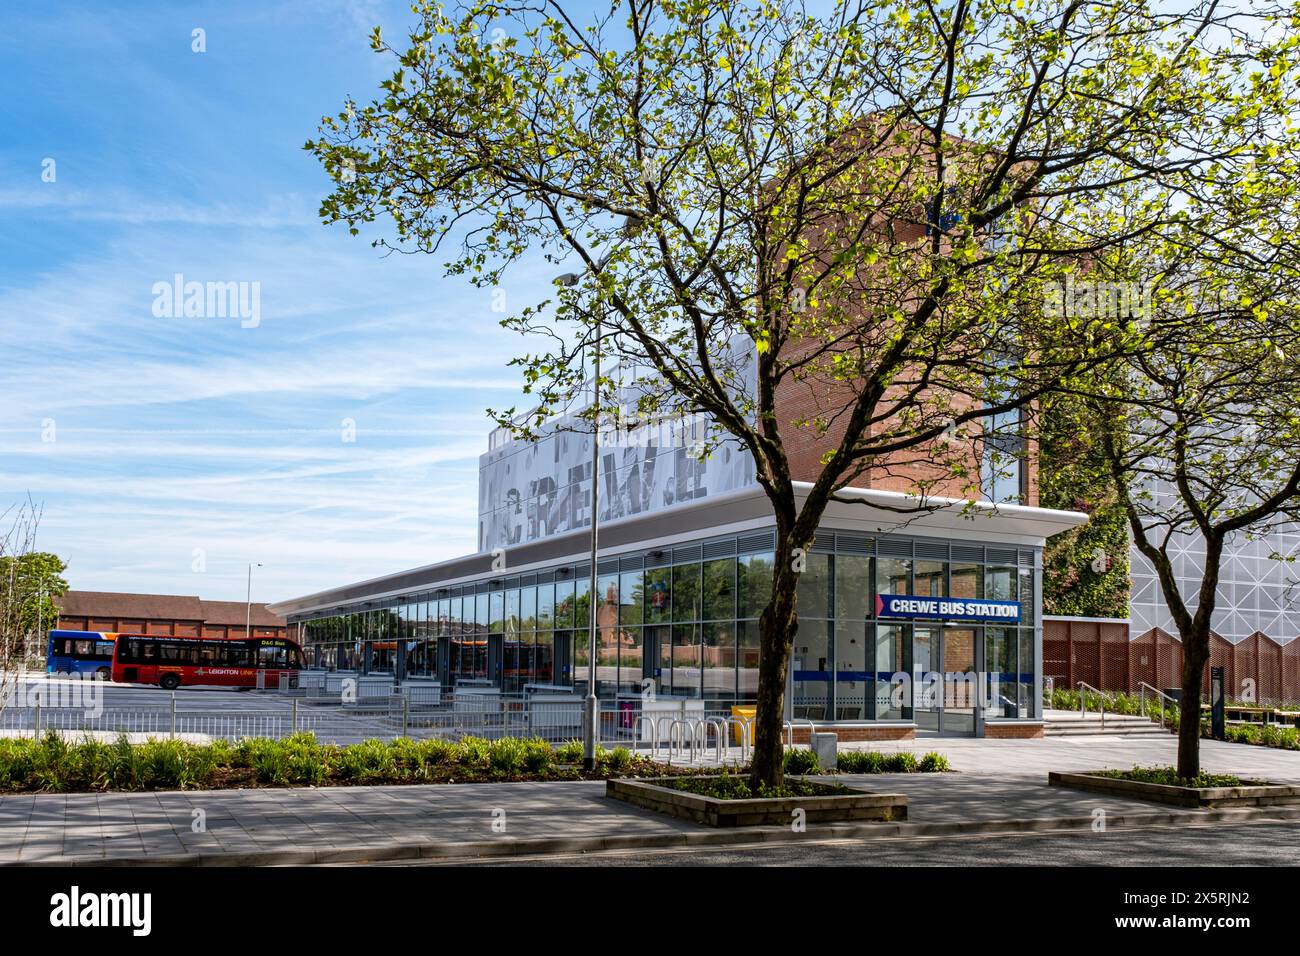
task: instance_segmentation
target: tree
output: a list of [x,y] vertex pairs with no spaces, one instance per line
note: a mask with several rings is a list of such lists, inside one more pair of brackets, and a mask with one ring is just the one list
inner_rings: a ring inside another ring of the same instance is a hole
[[61,558],[50,552],[32,551],[12,556],[0,556],[0,586],[8,597],[11,587],[16,610],[15,626],[22,635],[40,640],[43,632],[53,627],[58,620],[59,607],[56,599],[64,595],[68,589],[68,583],[62,576],[67,566]]
[[[1080,408],[1082,423],[1106,465],[1136,547],[1153,566],[1183,648],[1177,773],[1190,779],[1199,773],[1200,703],[1225,550],[1237,538],[1266,536],[1270,529],[1300,520],[1300,380],[1294,369],[1300,346],[1300,245],[1296,241],[1300,207],[1294,186],[1300,167],[1300,137],[1280,122],[1273,136],[1211,170],[1203,189],[1190,190],[1178,224],[1099,261],[1096,275],[1147,281],[1154,289],[1155,313],[1186,317],[1181,334],[1144,353],[1091,371]],[[1192,539],[1203,552],[1199,585],[1192,594],[1181,591],[1173,559]],[[1234,198],[1224,203],[1219,193],[1227,190]],[[1294,79],[1283,88],[1295,91]]]
[[0,515],[0,590],[0,710],[10,700],[25,669],[33,636],[39,641],[41,629],[53,627],[58,615],[58,609],[54,599],[67,592],[68,584],[61,576],[66,566],[57,556],[34,550],[41,513],[37,506],[28,500]]
[[[604,16],[580,23],[561,2],[485,2],[448,10],[425,0],[403,51],[373,34],[373,48],[398,60],[380,98],[363,107],[350,100],[307,144],[336,181],[320,213],[354,233],[382,217],[393,225],[378,247],[447,255],[446,273],[495,289],[512,265],[542,257],[575,264],[579,280],[504,320],[539,345],[514,360],[538,406],[493,414],[525,438],[584,392],[580,352],[596,343],[634,376],[637,411],[650,414],[701,413],[713,426],[705,454],[730,441],[748,453],[774,513],[776,544],[770,600],[762,614],[753,781],[779,784],[784,680],[797,623],[796,588],[801,561],[829,504],[850,486],[904,476],[924,509],[937,494],[978,499],[985,424],[1031,406],[1057,381],[1134,346],[1130,325],[1045,315],[1042,288],[1086,257],[1149,230],[1172,216],[1167,182],[1250,140],[1253,119],[1236,83],[1238,58],[1251,52],[1244,16],[1209,1],[1172,15],[1135,3],[957,2],[838,0],[822,15],[793,3],[615,0]],[[593,423],[614,400],[614,380],[603,376],[586,414]]]

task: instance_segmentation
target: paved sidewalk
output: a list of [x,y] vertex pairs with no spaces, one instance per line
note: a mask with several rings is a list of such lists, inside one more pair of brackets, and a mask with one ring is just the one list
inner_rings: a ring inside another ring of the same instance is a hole
[[[298,863],[424,856],[478,856],[525,852],[564,852],[638,846],[698,845],[797,838],[784,827],[718,831],[605,799],[603,783],[567,782],[69,795],[11,795],[0,797],[0,863],[200,863],[209,864]],[[910,798],[908,823],[809,827],[807,838],[838,834],[861,838],[1086,827],[1098,808],[1105,809],[1108,827],[1206,822],[1212,819],[1300,818],[1300,810],[1196,812],[1046,786],[1046,769],[1081,769],[1171,761],[1174,739],[1075,738],[1044,741],[919,740],[912,749],[944,751],[962,773],[841,777],[837,779],[879,792],[903,792]],[[1300,753],[1209,742],[1205,751],[1206,768],[1254,774],[1277,780],[1300,781]],[[206,830],[195,832],[193,823],[201,814]]]
[[[1129,769],[1134,766],[1175,765],[1177,758],[1177,737],[1171,736],[1134,736],[1106,735],[1055,737],[1032,740],[1007,740],[923,736],[913,741],[857,743],[841,747],[880,751],[909,750],[919,755],[933,750],[946,756],[954,770],[972,773],[1011,773],[1088,770],[1101,769]],[[1244,776],[1260,776],[1279,782],[1300,784],[1300,752],[1202,739],[1201,744],[1201,767],[1208,772],[1229,772]]]

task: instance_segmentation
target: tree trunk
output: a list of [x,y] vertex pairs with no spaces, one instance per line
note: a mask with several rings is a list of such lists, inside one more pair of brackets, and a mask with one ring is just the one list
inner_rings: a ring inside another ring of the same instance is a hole
[[773,787],[782,784],[784,768],[784,747],[782,736],[786,682],[791,649],[797,627],[796,600],[797,574],[793,571],[791,549],[785,545],[786,539],[778,533],[778,543],[775,558],[772,596],[760,619],[760,650],[754,745],[750,775],[751,784],[755,789],[761,784]]
[[1177,767],[1179,777],[1194,778],[1199,774],[1199,748],[1201,732],[1201,697],[1204,669],[1209,656],[1209,630],[1197,628],[1193,633],[1183,636],[1183,658]]

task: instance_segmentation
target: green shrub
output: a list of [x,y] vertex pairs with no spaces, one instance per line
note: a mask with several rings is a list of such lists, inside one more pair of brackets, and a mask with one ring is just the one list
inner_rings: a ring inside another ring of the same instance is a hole
[[146,789],[187,789],[201,786],[208,783],[215,768],[214,760],[210,749],[206,746],[189,744],[180,740],[151,738],[135,748],[138,762],[138,777],[140,786]]
[[943,755],[936,752],[928,752],[922,756],[917,767],[917,771],[925,773],[936,772],[946,772],[950,770],[948,759]]
[[69,755],[68,780],[70,790],[103,790],[108,782],[107,776],[111,763],[111,746],[87,736],[83,741],[71,748]]
[[571,740],[556,748],[555,755],[557,762],[564,764],[578,764],[582,762],[584,753],[583,741]]
[[58,792],[68,788],[68,765],[70,761],[69,746],[58,733],[49,730],[36,744],[32,752],[32,762],[30,770],[31,785],[40,790]]
[[426,767],[442,766],[456,763],[458,748],[453,742],[438,738],[434,738],[419,742],[418,748],[421,758]]
[[139,788],[142,772],[139,752],[136,746],[132,745],[125,734],[120,734],[109,748],[107,776],[108,785],[115,789],[134,790]]
[[804,780],[788,779],[776,788],[761,783],[757,790],[752,789],[747,776],[731,773],[722,773],[699,777],[679,777],[663,782],[669,788],[721,799],[777,798],[784,797],[834,795],[852,793],[849,789],[840,785],[815,783]]
[[1172,786],[1191,787],[1237,787],[1247,782],[1232,774],[1211,774],[1203,771],[1194,778],[1180,777],[1173,766],[1153,767],[1136,766],[1130,770],[1111,770],[1096,772],[1097,776]]
[[457,761],[472,767],[482,767],[486,765],[492,752],[492,742],[484,738],[472,736],[466,736],[459,743]]
[[603,763],[609,770],[616,771],[622,771],[631,766],[633,757],[632,753],[628,748],[620,746],[615,748],[606,755]]
[[290,782],[290,766],[289,753],[280,741],[263,739],[245,739],[240,746],[240,756],[253,771],[257,782],[269,785],[284,785]]
[[211,740],[209,748],[215,767],[226,768],[234,766],[236,758],[236,747],[227,739],[220,736]]
[[542,773],[550,769],[555,759],[555,753],[547,742],[539,738],[534,738],[525,741],[525,747],[523,760],[525,769],[531,773]]
[[237,768],[253,768],[254,753],[260,741],[260,738],[242,738],[235,747],[231,766]]
[[911,773],[916,771],[918,764],[917,759],[914,754],[909,751],[899,751],[885,756],[885,772],[892,773]]
[[26,788],[32,766],[31,741],[24,738],[0,738],[0,788],[17,790]]
[[395,773],[399,779],[424,779],[424,756],[419,744],[407,736],[393,739],[388,745],[394,768]]
[[817,754],[811,750],[797,749],[788,749],[784,756],[784,773],[797,775],[818,773],[820,769],[820,763]]
[[506,775],[516,775],[523,769],[525,750],[525,745],[520,739],[507,737],[494,741],[491,746],[489,757],[489,765],[495,773]]
[[329,776],[331,757],[337,748],[325,747],[318,744],[313,733],[301,732],[292,735],[280,742],[280,748],[284,754],[283,774],[290,783],[312,786],[320,786]]
[[338,753],[337,762],[338,772],[346,779],[360,781],[387,780],[395,778],[397,770],[396,760],[392,749],[382,741],[374,738],[357,744],[342,748]]
[[844,773],[871,774],[882,773],[885,765],[885,757],[882,753],[874,751],[846,751],[839,754],[837,760],[837,769]]

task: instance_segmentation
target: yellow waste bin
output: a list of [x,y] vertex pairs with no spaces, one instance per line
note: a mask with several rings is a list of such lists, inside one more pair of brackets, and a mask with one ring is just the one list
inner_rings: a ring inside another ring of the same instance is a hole
[[[749,743],[752,747],[755,730],[754,724],[756,712],[756,706],[731,706],[731,716],[741,718],[748,731]],[[732,722],[732,728],[734,743],[738,746],[742,745],[742,731],[741,724]]]

